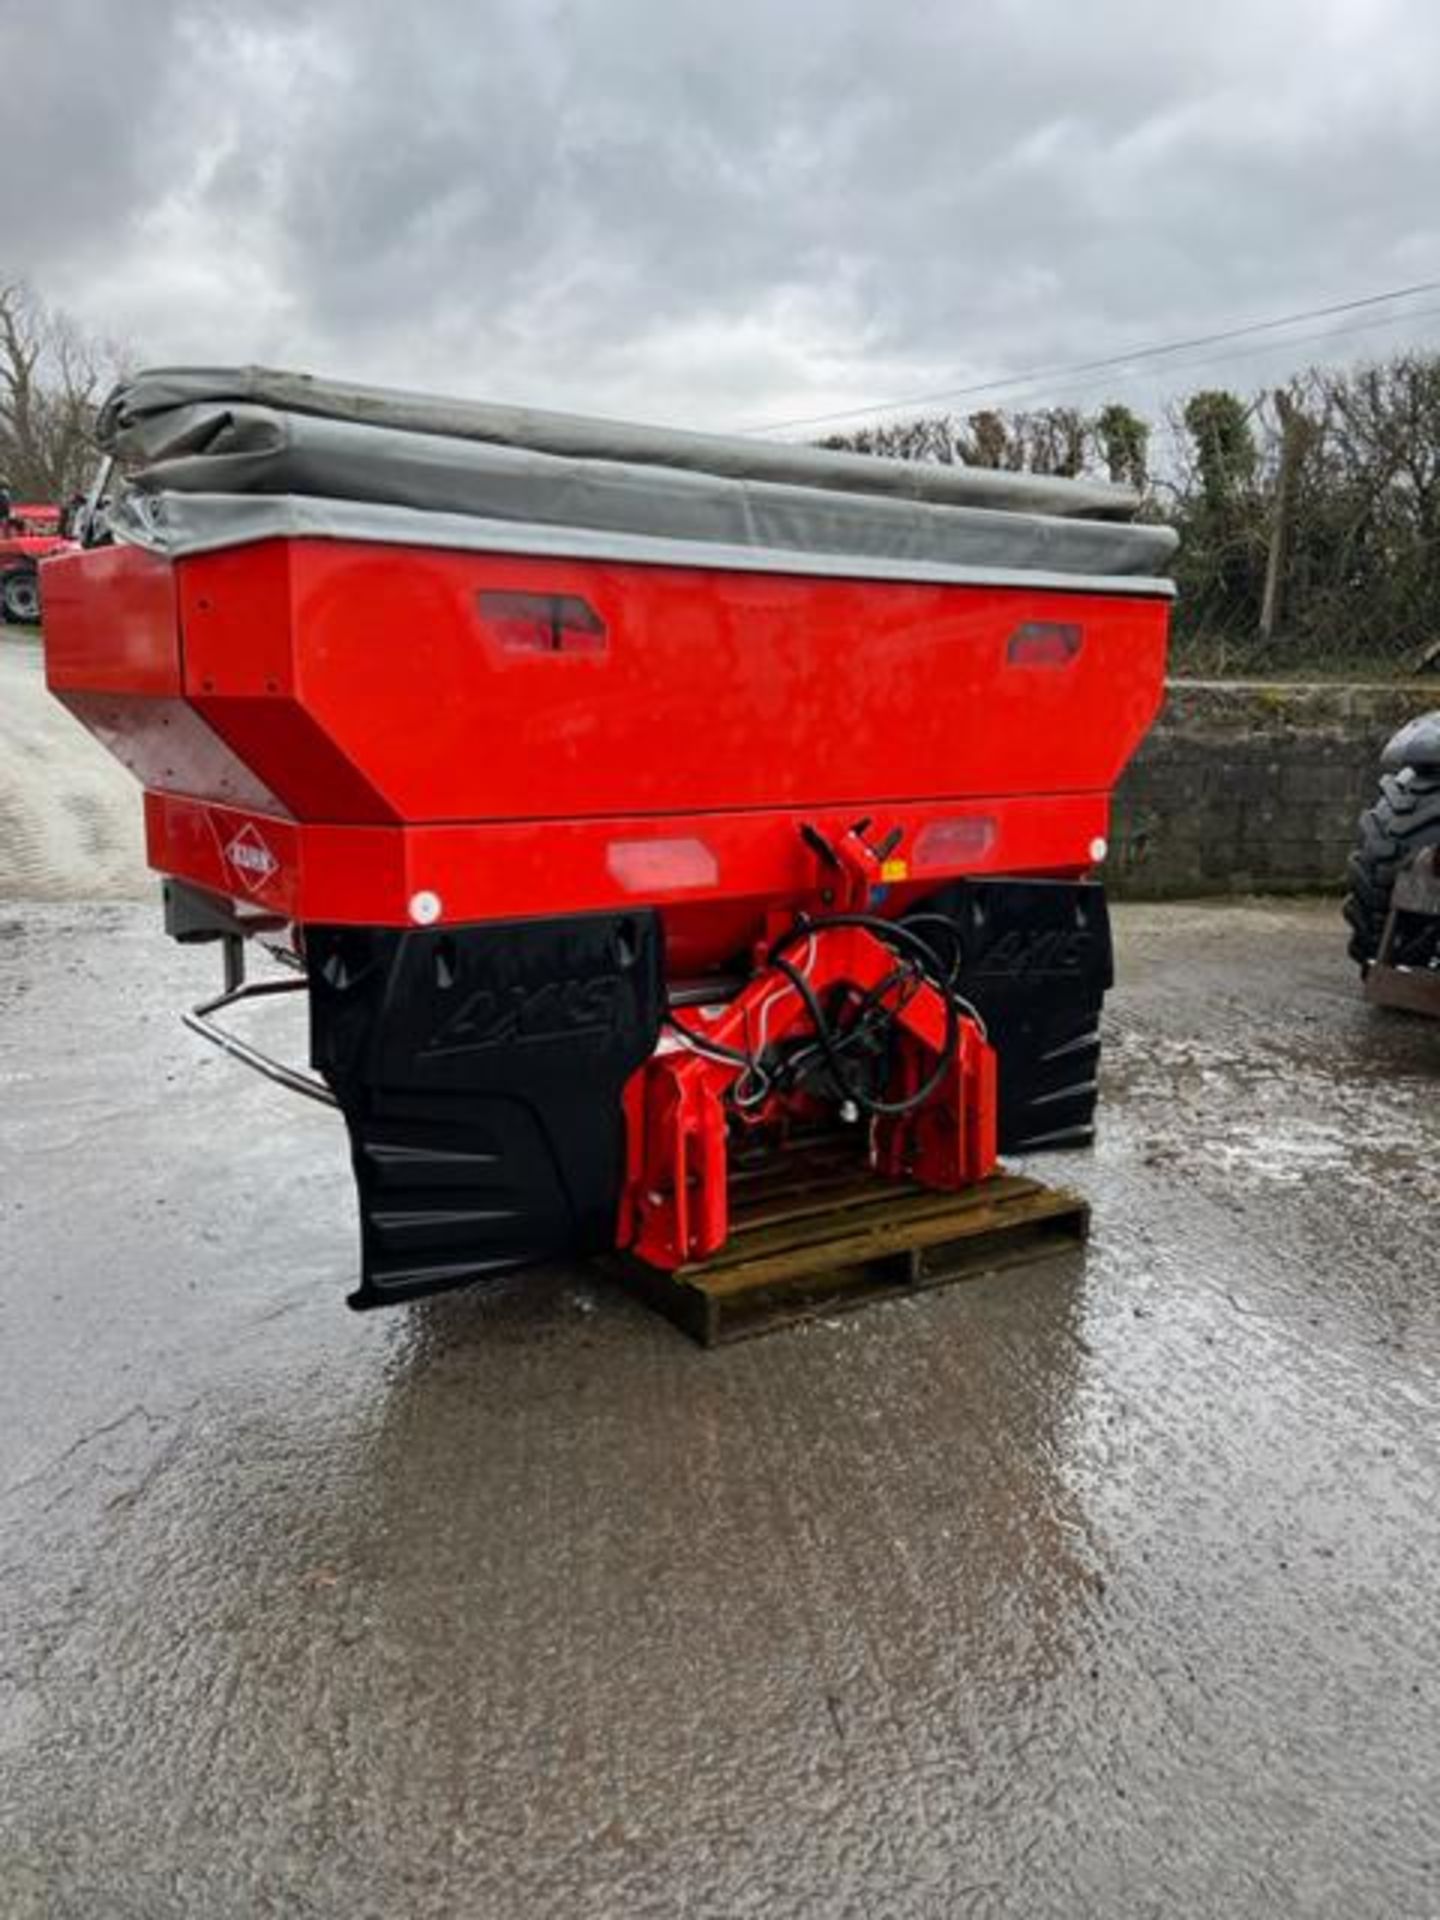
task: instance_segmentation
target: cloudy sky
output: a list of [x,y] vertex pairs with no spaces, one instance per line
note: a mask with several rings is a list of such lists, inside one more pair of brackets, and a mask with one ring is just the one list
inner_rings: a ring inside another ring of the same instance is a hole
[[[0,208],[0,278],[20,277],[143,361],[266,362],[480,396],[720,427],[753,425],[959,388],[1440,278],[1440,9],[1430,0],[1211,0],[1187,7],[1091,0],[272,0],[0,0],[7,190]],[[1260,384],[1305,361],[1440,341],[1440,287],[1403,302],[1085,377],[1056,375],[996,395],[1028,404],[1121,397],[1143,406],[1196,381]]]

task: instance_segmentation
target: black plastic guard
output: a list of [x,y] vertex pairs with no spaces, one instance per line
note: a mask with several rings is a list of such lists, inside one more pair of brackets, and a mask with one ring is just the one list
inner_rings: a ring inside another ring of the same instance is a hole
[[314,926],[305,928],[313,1063],[336,1094],[349,1130],[361,1214],[362,1282],[348,1302],[357,1309],[403,1301],[532,1262],[611,1247],[624,1168],[623,1086],[656,1045],[662,1001],[662,939],[658,915],[638,912],[420,930]]
[[958,882],[930,896],[911,911],[938,912],[955,921],[964,957],[959,989],[983,1015],[998,1056],[999,1147],[1003,1153],[1082,1146],[1093,1140],[1103,999],[1114,980],[1108,909],[1100,883],[1004,879]]

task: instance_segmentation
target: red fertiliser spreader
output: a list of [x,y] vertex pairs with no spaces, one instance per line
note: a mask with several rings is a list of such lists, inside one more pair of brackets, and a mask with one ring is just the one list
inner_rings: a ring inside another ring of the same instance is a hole
[[[338,1106],[349,1132],[363,1231],[358,1307],[396,1301],[553,1257],[622,1249],[662,1271],[705,1260],[727,1241],[730,1163],[806,1129],[849,1129],[874,1172],[948,1192],[984,1180],[1000,1152],[1077,1145],[1092,1135],[1101,1004],[1112,966],[1102,885],[1111,791],[1162,699],[1172,534],[1136,521],[1133,495],[1102,483],[911,463],[361,388],[265,370],[146,372],[111,395],[84,548],[45,565],[46,653],[50,688],[143,782],[148,849],[175,938],[222,943],[225,987],[190,1023],[275,1079]],[[283,990],[308,996],[313,1072],[284,1066],[219,1022],[234,1003]],[[246,941],[272,948],[290,970],[247,981]]]

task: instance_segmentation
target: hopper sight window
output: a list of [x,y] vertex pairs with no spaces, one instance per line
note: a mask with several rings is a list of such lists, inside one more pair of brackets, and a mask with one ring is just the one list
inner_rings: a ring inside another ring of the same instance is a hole
[[493,590],[483,590],[478,596],[479,612],[483,623],[504,652],[531,654],[599,654],[608,645],[606,625],[590,604],[580,596]]

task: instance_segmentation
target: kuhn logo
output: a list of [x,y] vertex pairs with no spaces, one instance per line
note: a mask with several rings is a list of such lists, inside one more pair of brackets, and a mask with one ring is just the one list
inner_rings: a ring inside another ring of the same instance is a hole
[[279,869],[280,863],[257,829],[248,824],[239,830],[224,849],[224,858],[237,872],[248,891],[257,893]]

